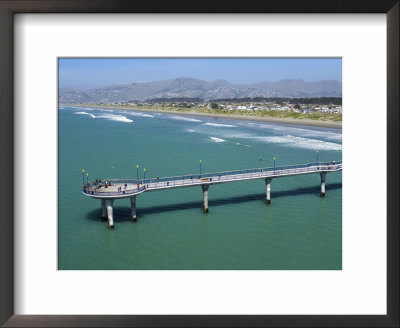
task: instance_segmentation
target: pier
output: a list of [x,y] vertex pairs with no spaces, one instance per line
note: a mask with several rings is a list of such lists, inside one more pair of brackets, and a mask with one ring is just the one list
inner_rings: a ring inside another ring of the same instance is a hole
[[321,182],[320,196],[325,198],[325,182],[327,173],[334,172],[342,170],[342,161],[331,161],[275,167],[259,168],[252,169],[200,174],[195,174],[180,176],[145,179],[117,179],[97,180],[84,184],[82,190],[84,195],[101,200],[102,215],[103,219],[108,221],[108,226],[110,229],[114,228],[113,211],[113,206],[114,200],[126,198],[130,198],[131,206],[131,218],[132,222],[136,222],[136,196],[142,193],[146,192],[166,190],[178,188],[201,186],[203,194],[203,212],[208,214],[208,190],[211,185],[217,184],[259,179],[265,179],[266,187],[266,191],[265,204],[271,205],[271,181],[276,178],[309,174],[320,174]]

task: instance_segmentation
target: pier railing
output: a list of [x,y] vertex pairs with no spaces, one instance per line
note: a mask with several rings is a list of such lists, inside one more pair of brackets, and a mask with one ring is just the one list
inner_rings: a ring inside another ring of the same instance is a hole
[[319,164],[314,166],[313,163],[303,166],[299,165],[275,167],[276,168],[245,170],[216,173],[212,173],[193,176],[193,178],[187,178],[186,176],[178,177],[164,178],[157,181],[151,181],[145,183],[147,189],[152,190],[163,188],[185,186],[212,183],[219,183],[232,181],[274,177],[310,173],[335,171],[340,170],[342,166],[341,162],[335,162],[335,164],[331,163],[324,165]]
[[201,174],[194,174],[179,176],[166,177],[160,178],[156,178],[141,180],[133,180],[132,184],[133,183],[138,183],[138,182],[146,184],[148,183],[152,183],[169,182],[179,180],[188,180],[205,178],[232,176],[240,175],[245,174],[251,174],[255,173],[264,172],[282,171],[292,169],[305,169],[309,170],[311,166],[312,167],[321,167],[319,168],[327,167],[325,168],[331,167],[342,164],[342,161],[334,161],[330,162],[319,162],[304,164],[293,165],[285,166],[281,166],[261,168],[227,171]]

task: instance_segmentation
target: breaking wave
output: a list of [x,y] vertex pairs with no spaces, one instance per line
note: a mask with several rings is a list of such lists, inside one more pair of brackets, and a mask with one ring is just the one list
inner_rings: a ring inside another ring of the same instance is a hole
[[130,123],[131,123],[134,121],[122,115],[109,114],[105,115],[99,115],[97,116],[93,114],[85,112],[76,112],[73,114],[84,115],[88,115],[92,117],[93,118],[99,118],[106,119],[114,121]]
[[219,127],[235,127],[235,128],[238,126],[234,125],[226,124],[210,123],[205,123],[204,125]]
[[278,143],[284,145],[282,146],[307,149],[330,150],[342,151],[342,145],[337,143],[329,142],[321,140],[301,137],[289,135],[284,136],[279,136],[257,137],[253,138],[259,141],[269,143]]
[[93,118],[96,118],[96,116],[90,113],[84,112],[76,112],[73,114],[84,115],[89,115]]
[[226,140],[220,138],[214,137],[210,137],[210,140],[217,143],[225,142]]
[[175,120],[185,121],[192,122],[202,122],[202,121],[197,119],[185,117],[177,116],[173,115],[169,115],[168,117]]
[[86,110],[93,111],[94,109],[93,108],[85,107],[70,107],[71,109],[80,110]]
[[125,113],[130,116],[145,117],[154,118],[154,115],[147,114],[138,112],[128,112],[130,113]]
[[109,114],[110,115],[105,115],[97,116],[98,118],[102,118],[114,121],[130,123],[134,122],[134,121],[130,119],[125,116],[121,115]]
[[294,135],[301,137],[310,137],[323,138],[329,140],[341,142],[342,140],[342,132],[339,133],[327,130],[323,131],[311,128],[289,127],[266,123],[247,123],[247,121],[244,125],[254,128],[269,130],[277,132],[285,132],[289,134]]
[[[268,143],[280,144],[285,147],[289,147],[306,149],[321,150],[327,150],[342,151],[342,144],[333,142],[327,141],[311,138],[295,136],[291,135],[275,136],[263,136],[255,135],[250,133],[216,132],[215,131],[214,135],[218,135],[218,139],[226,141],[224,138],[230,139],[235,141],[239,139],[246,140],[252,140],[257,142]],[[250,147],[250,145],[246,145],[244,146]],[[217,138],[215,137],[209,137],[212,138]]]

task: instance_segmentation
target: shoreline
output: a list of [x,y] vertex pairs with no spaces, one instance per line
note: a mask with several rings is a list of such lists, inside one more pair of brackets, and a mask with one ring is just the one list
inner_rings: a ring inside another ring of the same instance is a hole
[[286,118],[264,117],[259,117],[248,115],[232,115],[228,114],[206,113],[191,111],[184,111],[164,110],[158,109],[136,108],[128,108],[125,106],[95,105],[81,104],[59,104],[59,106],[83,107],[94,108],[98,108],[113,109],[131,111],[145,112],[149,112],[180,115],[187,116],[201,116],[205,117],[230,119],[239,120],[254,121],[284,124],[293,125],[299,125],[319,127],[329,128],[342,129],[342,122],[337,122],[316,120],[298,119]]

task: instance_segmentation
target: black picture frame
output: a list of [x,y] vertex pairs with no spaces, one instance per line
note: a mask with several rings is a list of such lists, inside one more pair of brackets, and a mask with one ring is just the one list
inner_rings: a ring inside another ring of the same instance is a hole
[[[1,216],[0,221],[0,324],[6,327],[161,327],[167,326],[184,327],[208,326],[288,327],[399,327],[399,158],[399,0],[262,0],[211,0],[195,1],[173,0],[94,0],[90,1],[56,0],[23,1],[17,0],[0,0],[0,108],[1,112],[0,129],[0,180],[5,188],[0,189]],[[263,315],[235,316],[215,315],[209,316],[193,315],[117,315],[14,315],[13,278],[13,203],[14,199],[13,178],[14,174],[13,149],[13,123],[13,21],[15,13],[385,13],[387,18],[387,204],[387,315]]]

